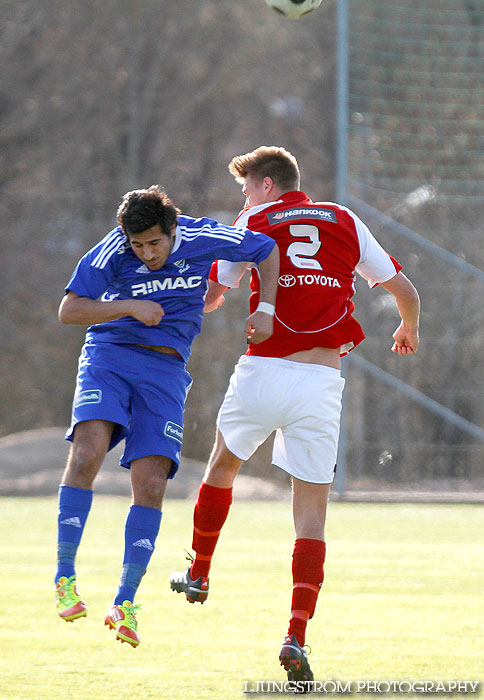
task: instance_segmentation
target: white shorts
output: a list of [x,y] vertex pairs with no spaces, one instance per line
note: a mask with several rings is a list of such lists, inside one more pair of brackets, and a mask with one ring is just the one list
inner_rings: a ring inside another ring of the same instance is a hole
[[327,366],[289,361],[282,359],[243,355],[237,364],[218,416],[217,425],[223,436],[228,449],[241,460],[247,460],[275,429],[276,431],[272,460],[274,464],[298,479],[313,483],[329,483],[333,481],[338,443],[342,394],[345,382],[338,370]]

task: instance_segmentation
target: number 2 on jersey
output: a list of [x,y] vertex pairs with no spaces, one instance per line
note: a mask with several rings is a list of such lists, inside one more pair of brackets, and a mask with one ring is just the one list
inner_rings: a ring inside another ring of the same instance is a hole
[[310,242],[299,241],[290,244],[287,249],[287,254],[293,265],[299,268],[323,270],[322,266],[314,257],[318,252],[321,246],[321,242],[319,238],[319,230],[315,225],[297,224],[291,224],[289,227],[290,234],[294,237],[302,237],[309,238]]

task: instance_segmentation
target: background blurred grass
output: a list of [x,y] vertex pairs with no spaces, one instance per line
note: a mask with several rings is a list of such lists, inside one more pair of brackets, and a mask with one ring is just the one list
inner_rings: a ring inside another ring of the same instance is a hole
[[[287,626],[291,589],[290,564],[293,541],[290,503],[235,503],[221,538],[212,569],[210,597],[205,606],[191,605],[169,590],[168,579],[171,570],[185,568],[184,551],[191,543],[192,502],[167,500],[160,536],[151,564],[136,601],[143,606],[138,618],[142,642],[138,650],[114,641],[114,634],[103,627],[103,617],[116,589],[122,555],[127,500],[119,498],[96,497],[77,561],[79,588],[89,607],[88,618],[67,625],[55,616],[52,578],[55,558],[56,499],[0,499],[1,561],[0,651],[2,700],[53,700],[57,698],[119,700],[135,698],[224,700],[243,697],[244,681],[284,679],[276,657]],[[332,503],[329,511],[326,579],[314,619],[310,622],[307,640],[312,647],[311,663],[316,680],[461,679],[484,680],[484,541],[484,510],[483,506]]]

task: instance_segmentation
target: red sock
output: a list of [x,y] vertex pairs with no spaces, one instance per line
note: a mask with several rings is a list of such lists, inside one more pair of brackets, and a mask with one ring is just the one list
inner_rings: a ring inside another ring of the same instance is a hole
[[326,543],[321,540],[300,538],[295,540],[292,568],[293,580],[293,590],[290,621],[288,631],[289,636],[295,635],[299,644],[304,646],[307,623],[314,613],[319,592],[324,579],[324,565],[326,549]]
[[195,580],[200,576],[208,577],[212,558],[219,536],[222,527],[228,515],[232,499],[232,488],[222,488],[211,486],[202,481],[194,511],[194,523],[192,547],[196,554],[190,572],[191,578]]

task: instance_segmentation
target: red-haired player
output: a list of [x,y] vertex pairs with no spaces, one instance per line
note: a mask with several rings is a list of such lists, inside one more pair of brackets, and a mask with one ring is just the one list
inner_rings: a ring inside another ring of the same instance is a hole
[[[172,574],[171,589],[185,593],[190,602],[204,602],[208,594],[208,573],[219,534],[229,512],[233,482],[244,460],[275,430],[273,463],[292,475],[295,539],[292,564],[293,582],[291,617],[279,658],[290,680],[305,682],[314,679],[304,649],[307,621],[313,616],[322,581],[326,547],[324,531],[327,503],[335,468],[344,380],[340,374],[340,358],[366,337],[353,315],[354,271],[363,276],[371,287],[380,284],[395,297],[402,321],[395,332],[392,350],[402,356],[415,353],[418,346],[419,297],[415,288],[401,271],[401,265],[385,252],[362,221],[348,209],[335,203],[313,202],[299,188],[299,169],[295,157],[283,148],[263,146],[250,153],[233,158],[228,168],[242,186],[247,203],[234,225],[265,233],[276,240],[280,254],[280,276],[275,308],[259,303],[259,276],[256,268],[252,269],[250,308],[274,315],[274,335],[257,345],[250,343],[247,352],[237,364],[218,417],[216,439],[194,510],[193,548],[196,556],[190,569]],[[218,307],[225,289],[236,286],[248,264],[219,261],[212,270],[212,280],[206,299],[206,311]]]

